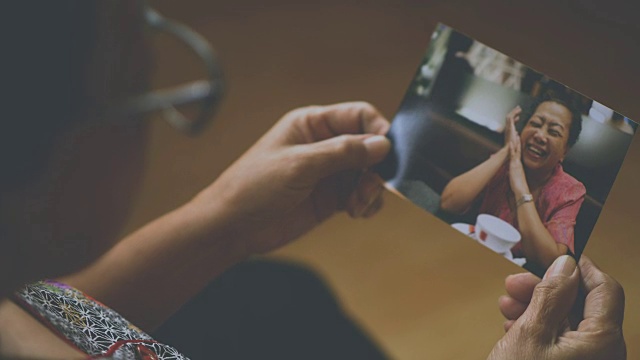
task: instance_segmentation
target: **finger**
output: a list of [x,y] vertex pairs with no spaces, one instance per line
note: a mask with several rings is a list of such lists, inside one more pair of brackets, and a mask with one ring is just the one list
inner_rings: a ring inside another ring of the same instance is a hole
[[378,176],[370,172],[366,172],[361,175],[358,185],[349,197],[347,204],[347,212],[353,217],[357,217],[364,216],[365,213],[381,195],[384,189],[382,181],[378,177]]
[[354,190],[349,196],[346,203],[345,209],[349,216],[353,218],[359,218],[362,213],[365,210],[363,205],[359,203],[357,194]]
[[381,195],[376,198],[376,199],[364,212],[362,216],[365,218],[369,218],[375,215],[382,208],[384,203],[382,195]]
[[515,322],[515,320],[506,320],[503,325],[505,332],[508,332],[511,327],[512,327]]
[[499,308],[503,316],[508,320],[516,320],[526,311],[528,303],[524,303],[516,300],[509,296],[501,296],[499,299]]
[[507,119],[511,120],[515,119],[514,118],[519,112],[520,107],[519,106],[515,106],[507,115]]
[[513,151],[512,155],[519,158],[518,156],[520,153],[521,147],[521,143],[520,138],[518,134],[514,129],[510,138],[510,146],[512,147]]
[[505,141],[510,141],[510,139],[512,135],[512,131],[511,126],[513,122],[513,120],[512,118],[508,116],[506,120],[504,131],[505,135]]
[[587,326],[592,326],[606,328],[609,326],[621,327],[623,322],[624,314],[625,297],[623,289],[617,281],[610,276],[604,273],[587,257],[582,254],[579,265],[585,290],[587,294],[584,307],[584,319],[588,321],[581,322],[578,329],[583,329]]
[[543,279],[536,287],[533,294],[532,299],[525,313],[520,317],[519,321],[523,320],[528,326],[532,336],[537,336],[539,340],[548,343],[554,342],[558,334],[563,327],[565,321],[576,298],[580,277],[575,261],[571,256],[563,255],[556,259],[548,270]]
[[357,187],[358,201],[364,205],[368,206],[378,197],[379,197],[384,187],[382,179],[379,178],[379,176],[369,171],[367,171],[362,174],[359,183]]
[[507,120],[506,125],[509,130],[515,123],[519,121],[520,115],[522,111],[521,106],[517,106],[514,108],[507,114],[506,119]]
[[385,135],[389,128],[389,123],[375,107],[365,102],[350,102],[324,106],[314,106],[295,110],[287,116],[295,118],[295,126],[300,126],[301,131],[306,133],[307,142],[322,141],[339,135],[348,134],[366,134]]
[[522,108],[518,105],[514,110],[514,116],[513,114],[514,122],[518,122],[520,118],[520,116],[522,112]]
[[528,303],[530,302],[536,285],[540,284],[541,279],[531,273],[519,273],[521,274],[510,275],[505,280],[505,287],[508,295],[512,298],[522,303]]
[[517,130],[515,126],[515,122],[517,121],[515,117],[514,117],[510,123],[510,129],[512,133],[512,140],[513,138],[514,137],[518,135]]
[[368,135],[343,135],[311,144],[303,145],[293,149],[302,152],[302,156],[292,156],[290,167],[296,177],[300,179],[307,179],[312,182],[329,176],[344,170],[358,170],[366,168],[382,160],[389,151],[391,146],[389,140],[381,135],[372,136]]

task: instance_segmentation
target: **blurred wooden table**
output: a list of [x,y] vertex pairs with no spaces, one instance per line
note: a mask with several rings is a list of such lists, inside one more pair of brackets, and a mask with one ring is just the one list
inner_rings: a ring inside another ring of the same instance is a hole
[[[640,120],[639,83],[640,33],[590,18],[564,2],[540,1],[526,5],[504,1],[374,1],[364,2],[330,0],[321,2],[273,1],[268,6],[259,0],[174,2],[155,0],[153,4],[165,15],[186,22],[208,38],[221,55],[230,86],[230,91],[212,126],[199,138],[188,140],[160,121],[153,125],[149,148],[149,160],[142,193],[137,200],[129,226],[130,230],[182,203],[211,181],[289,109],[299,106],[353,100],[369,100],[391,119],[396,110],[427,45],[434,26],[440,21],[460,30],[636,120]],[[353,221],[338,215],[295,243],[277,252],[274,256],[304,261],[324,276],[346,308],[395,359],[483,359],[502,334],[502,319],[497,307],[497,297],[503,293],[503,277],[519,270],[410,204],[387,193],[385,209],[372,221]],[[640,249],[640,190],[636,187],[640,172],[640,144],[635,141],[585,252],[623,284],[628,298],[625,328],[630,359],[640,357],[640,271],[636,268]],[[180,47],[167,40],[158,39],[156,84],[175,84],[201,75],[192,57],[183,54]]]

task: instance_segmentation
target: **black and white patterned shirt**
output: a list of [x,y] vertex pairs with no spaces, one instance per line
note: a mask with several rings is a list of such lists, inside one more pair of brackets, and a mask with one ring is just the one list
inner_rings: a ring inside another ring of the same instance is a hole
[[26,286],[14,296],[14,300],[27,311],[72,346],[87,354],[89,359],[132,360],[188,360],[188,358],[178,352],[175,348],[159,343],[113,310],[78,290],[62,283],[46,280]]

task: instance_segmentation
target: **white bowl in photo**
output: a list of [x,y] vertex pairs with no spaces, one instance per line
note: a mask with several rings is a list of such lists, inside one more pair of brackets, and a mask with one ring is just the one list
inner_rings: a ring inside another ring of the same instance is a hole
[[492,215],[486,214],[480,214],[477,218],[475,229],[476,236],[479,242],[498,253],[504,253],[508,251],[521,240],[521,234],[512,225],[501,219]]

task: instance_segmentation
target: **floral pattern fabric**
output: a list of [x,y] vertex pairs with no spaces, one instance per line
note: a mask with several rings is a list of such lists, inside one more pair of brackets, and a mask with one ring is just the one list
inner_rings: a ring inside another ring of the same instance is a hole
[[149,360],[189,360],[174,348],[157,342],[143,331],[128,321],[116,312],[78,290],[64,284],[53,281],[42,281],[27,286],[17,293],[14,300],[44,324],[76,348],[90,356],[91,359],[130,360],[136,359]]

